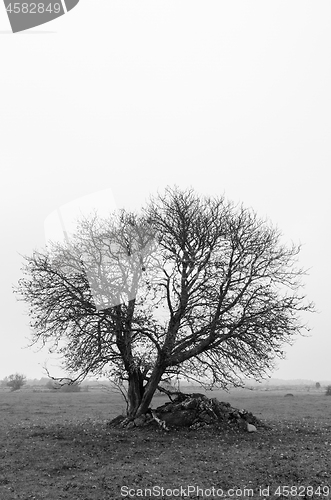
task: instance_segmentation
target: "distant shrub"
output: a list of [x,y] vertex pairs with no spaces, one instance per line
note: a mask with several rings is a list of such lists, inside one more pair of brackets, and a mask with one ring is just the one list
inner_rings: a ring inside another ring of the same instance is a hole
[[26,382],[26,378],[24,375],[16,373],[11,375],[7,378],[5,379],[6,383],[7,386],[10,387],[11,391],[15,391],[21,389]]
[[316,389],[320,389],[321,388],[321,384],[318,382],[317,381],[315,385]]
[[56,382],[52,380],[49,380],[45,385],[46,388],[50,390],[56,390],[57,388]]
[[331,385],[328,385],[326,391],[325,395],[330,396],[331,396]]

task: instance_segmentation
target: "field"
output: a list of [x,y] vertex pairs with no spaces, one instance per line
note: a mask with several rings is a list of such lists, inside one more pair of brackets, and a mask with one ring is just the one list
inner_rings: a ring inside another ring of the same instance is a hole
[[[294,393],[294,398],[285,398],[282,391],[253,391],[236,389],[229,393],[215,391],[206,395],[231,403],[234,407],[246,409],[271,426],[271,429],[259,429],[257,433],[206,428],[200,431],[180,430],[167,433],[160,429],[111,429],[105,423],[122,412],[126,408],[119,395],[99,391],[72,393],[0,392],[0,500],[63,500],[107,500],[125,498],[157,498],[161,499],[184,498],[266,498],[329,499],[328,491],[331,481],[331,398],[321,393]],[[154,399],[154,407],[162,404],[167,398],[158,397]],[[142,490],[155,487],[152,496]]]

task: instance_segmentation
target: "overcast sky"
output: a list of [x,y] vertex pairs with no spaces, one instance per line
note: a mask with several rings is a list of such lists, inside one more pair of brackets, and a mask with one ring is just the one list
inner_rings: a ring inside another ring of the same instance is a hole
[[29,342],[28,318],[12,293],[12,286],[20,278],[21,254],[29,254],[45,245],[45,221],[54,210],[77,199],[107,189],[115,207],[139,208],[149,196],[169,185],[195,188],[200,194],[221,195],[254,208],[260,216],[267,217],[281,229],[287,242],[303,243],[300,264],[310,269],[306,289],[309,298],[314,301],[319,312],[307,318],[312,329],[310,338],[299,338],[294,346],[287,349],[287,360],[280,362],[273,377],[331,380],[330,355],[330,244],[331,76],[331,3],[327,1],[244,0],[240,1],[151,0],[147,1],[83,0],[68,14],[30,31],[12,34],[4,7],[0,6],[1,76],[0,80],[1,256],[1,306],[0,379],[18,370],[30,377],[42,377],[45,359],[54,375],[60,373],[48,352],[24,348]]

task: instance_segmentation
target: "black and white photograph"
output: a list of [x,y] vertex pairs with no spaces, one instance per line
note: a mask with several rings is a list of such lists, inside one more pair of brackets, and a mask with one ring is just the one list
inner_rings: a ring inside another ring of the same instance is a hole
[[321,500],[331,498],[331,334],[330,325],[331,171],[331,3],[325,0],[208,0],[42,0],[38,2],[0,0],[0,167],[1,171],[0,476],[0,500],[53,500],[188,499]]

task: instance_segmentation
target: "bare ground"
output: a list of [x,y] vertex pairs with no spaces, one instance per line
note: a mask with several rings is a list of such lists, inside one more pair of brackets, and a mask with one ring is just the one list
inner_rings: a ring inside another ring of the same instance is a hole
[[[161,499],[177,498],[171,494],[171,490],[182,487],[185,494],[188,486],[218,490],[218,494],[207,498],[220,498],[221,488],[224,498],[263,498],[262,490],[269,487],[269,498],[327,498],[331,481],[331,424],[330,420],[331,398],[319,393],[297,393],[291,399],[278,392],[234,391],[230,394],[213,392],[206,395],[231,403],[234,407],[246,409],[271,426],[271,430],[261,430],[252,434],[234,429],[206,428],[199,430],[184,429],[167,433],[161,429],[139,428],[128,430],[109,428],[106,423],[126,409],[118,394],[92,392],[60,394],[22,391],[15,393],[0,393],[0,499],[95,500],[122,499],[130,491],[126,498],[141,498],[145,488],[156,488],[154,497]],[[202,493],[191,490],[189,499],[203,498]],[[154,407],[161,404],[167,399],[160,397],[154,399]],[[293,487],[289,491],[284,486]]]

